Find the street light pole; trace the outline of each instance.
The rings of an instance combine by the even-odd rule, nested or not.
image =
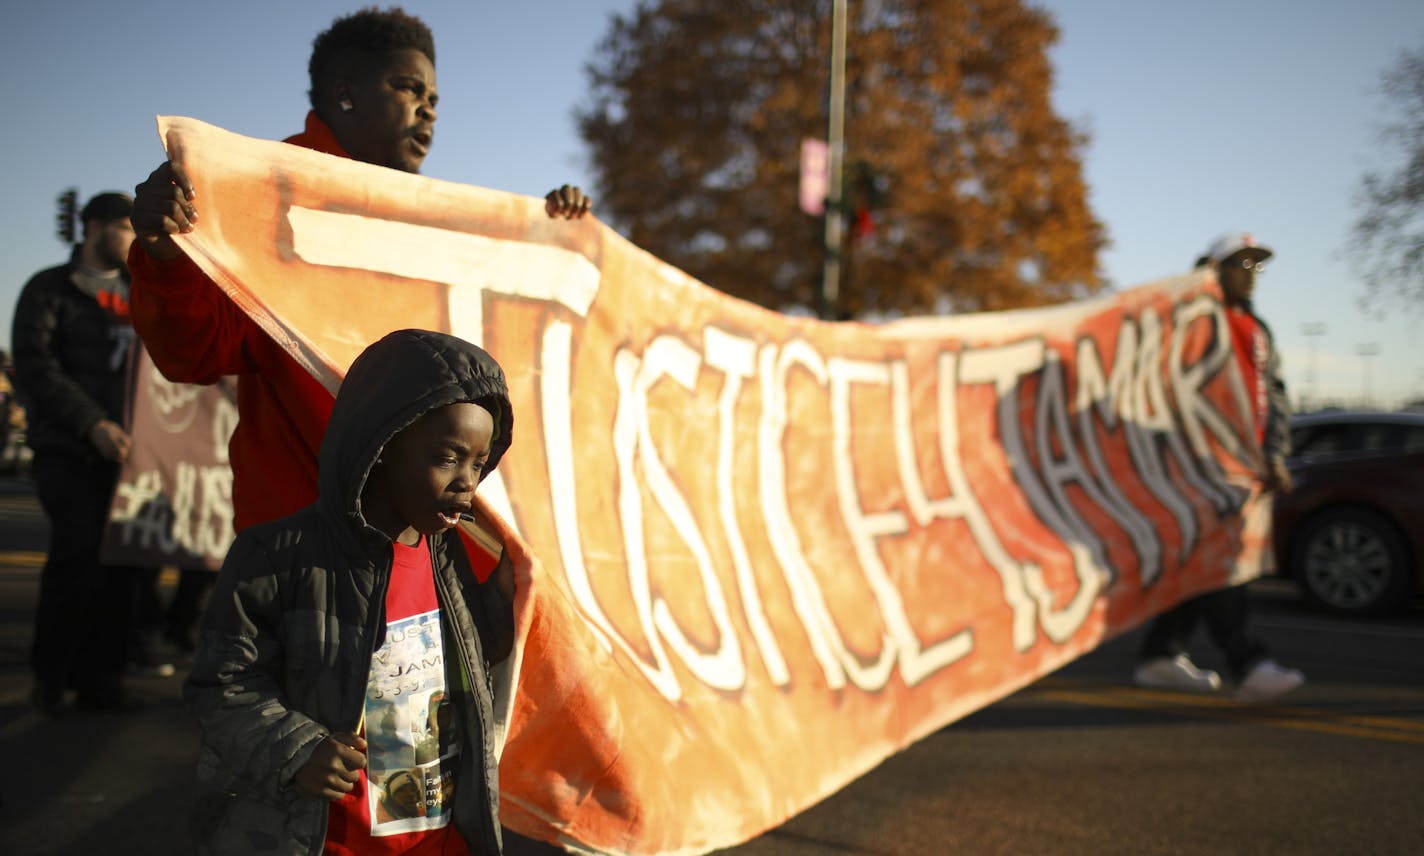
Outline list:
[[[831,77],[828,138],[830,153],[828,192],[825,223],[825,252],[823,266],[820,312],[823,319],[836,320],[838,316],[843,226],[841,204],[844,149],[843,138],[845,41],[846,37],[846,0],[833,0]]]
[[[1325,334],[1327,329],[1325,324],[1321,322],[1308,322],[1302,325],[1302,331],[1308,341],[1308,362],[1306,384],[1309,395],[1309,403],[1313,405],[1317,402],[1318,394],[1316,364],[1316,338]]]
[[[1356,353],[1362,357],[1362,379],[1363,405],[1368,406],[1372,403],[1370,383],[1370,359],[1379,353],[1379,344],[1371,342],[1357,344]]]

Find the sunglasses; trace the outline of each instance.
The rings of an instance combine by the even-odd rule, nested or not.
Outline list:
[[[1264,263],[1260,261],[1256,261],[1249,258],[1244,258],[1234,262],[1224,262],[1223,265],[1229,267],[1239,267],[1245,270],[1248,270],[1258,274],[1264,271]]]

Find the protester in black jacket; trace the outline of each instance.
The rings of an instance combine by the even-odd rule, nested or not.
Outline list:
[[[484,350],[445,333],[401,329],[365,349],[342,382],[320,450],[319,500],[296,513],[242,530],[229,550],[200,630],[198,651],[183,696],[202,728],[194,828],[198,853],[320,854],[328,843],[338,852],[361,852],[372,837],[427,852],[499,853],[498,734],[491,670],[509,657],[514,644],[514,575],[507,555],[481,583],[456,527],[472,509],[477,484],[495,469],[512,441],[513,418],[503,371]]]
[[[124,262],[134,235],[129,219],[131,200],[121,193],[101,193],[88,202],[82,212],[83,238],[67,264],[39,272],[24,286],[14,315],[12,341],[16,385],[28,417],[27,441],[35,453],[32,467],[39,499],[51,523],[51,543],[42,573],[31,654],[35,686],[33,699],[43,712],[56,716],[64,710],[66,689],[74,687],[79,708],[123,711],[131,706],[123,687],[129,622],[138,571],[99,565],[99,549],[120,465],[131,449],[131,439],[122,427],[125,406],[127,359],[134,333],[128,319],[128,276]]]

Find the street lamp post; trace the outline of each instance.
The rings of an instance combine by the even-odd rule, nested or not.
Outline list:
[[[843,137],[845,45],[846,39],[846,0],[833,0],[831,76],[828,139],[830,152],[828,191],[825,216],[825,251],[823,268],[820,311],[822,319],[835,320],[839,317],[839,292],[841,265],[840,255],[843,231],[841,204],[844,149]]]
[[[1302,325],[1302,332],[1307,337],[1308,345],[1308,362],[1306,380],[1306,385],[1308,396],[1307,402],[1314,407],[1318,400],[1316,348],[1316,339],[1326,333],[1327,327],[1323,322],[1308,322]],[[1310,409],[1303,406],[1303,410]]]
[[[1372,402],[1370,378],[1370,360],[1380,352],[1378,343],[1357,343],[1356,352],[1362,359],[1362,380],[1363,406],[1370,406]]]

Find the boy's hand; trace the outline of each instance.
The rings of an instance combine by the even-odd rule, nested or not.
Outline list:
[[[351,791],[359,778],[359,771],[365,768],[367,763],[366,751],[367,743],[363,737],[347,732],[341,732],[326,737],[294,777],[294,781],[306,794],[332,801],[338,800]]]
[[[591,208],[592,200],[581,191],[578,187],[565,184],[560,187],[550,191],[545,197],[546,206],[546,213],[549,218],[579,219],[585,216]]]
[[[136,186],[131,221],[137,239],[141,247],[153,258],[160,261],[171,261],[180,255],[181,251],[170,235],[192,231],[198,219],[198,213],[192,202],[195,195],[193,186],[180,164],[167,160],[156,168],[145,181]]]

